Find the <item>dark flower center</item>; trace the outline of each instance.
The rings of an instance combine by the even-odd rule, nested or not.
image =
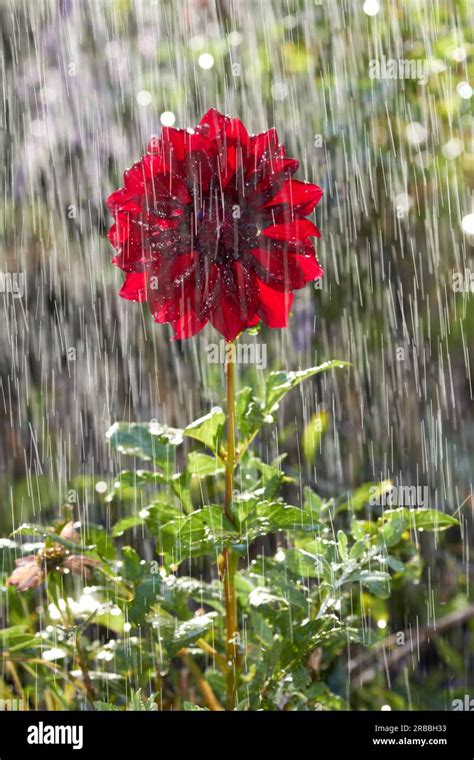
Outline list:
[[[226,266],[241,258],[245,251],[257,247],[260,230],[255,218],[255,210],[250,209],[245,202],[232,193],[219,198],[210,193],[202,208],[195,214],[196,232],[196,248],[202,256],[208,260]]]

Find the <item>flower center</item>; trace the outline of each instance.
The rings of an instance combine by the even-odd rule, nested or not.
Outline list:
[[[260,230],[250,209],[235,198],[226,196],[219,201],[211,195],[206,205],[196,214],[197,228],[197,248],[203,256],[221,265],[230,265],[232,261],[239,260],[244,253],[251,248],[258,247],[258,238]]]

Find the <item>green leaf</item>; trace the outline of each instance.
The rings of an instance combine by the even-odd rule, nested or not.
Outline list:
[[[182,647],[188,647],[193,644],[206,633],[212,627],[219,616],[217,612],[210,612],[205,614],[196,616],[179,624],[174,633],[172,642],[167,643],[167,647],[170,655],[175,655]]]
[[[28,627],[25,625],[16,625],[4,629],[0,629],[0,646],[5,647],[5,649],[8,645],[13,643],[20,638],[24,637],[26,635],[31,636],[28,632]]]
[[[118,521],[113,528],[112,535],[115,537],[121,536],[127,530],[144,524],[157,539],[162,536],[165,526],[182,517],[182,515],[178,508],[165,502],[154,502],[135,515],[131,515]]]
[[[326,647],[331,643],[337,641],[343,642],[346,638],[346,634],[343,627],[337,618],[332,615],[328,615],[318,620],[310,620],[307,618],[301,623],[292,627],[292,635],[285,638],[284,645],[281,652],[279,664],[286,668],[296,665],[300,665],[302,660],[310,651],[319,646]]]
[[[250,439],[262,426],[266,420],[260,404],[259,400],[254,397],[251,387],[244,387],[236,396],[236,414],[237,426],[244,442]]]
[[[43,640],[37,637],[28,630],[27,626],[23,625],[17,625],[4,629],[0,629],[0,651],[7,650],[10,652],[20,651],[24,649],[38,649],[47,646]]]
[[[383,598],[388,598],[390,594],[390,584],[391,578],[390,574],[382,571],[360,570],[356,570],[348,576],[344,578],[342,585],[347,583],[358,582],[362,583],[367,588],[369,592],[378,597]]]
[[[121,574],[127,580],[135,581],[142,577],[144,573],[144,566],[140,564],[142,563],[138,554],[131,546],[123,546],[121,552],[122,552],[123,564]]]
[[[337,533],[337,537],[338,549],[341,560],[344,562],[348,559],[348,539],[346,534],[340,529]]]
[[[221,474],[224,472],[224,467],[222,461],[217,457],[212,457],[204,453],[198,452],[191,452],[188,456],[188,470],[190,474],[199,477],[213,476]]]
[[[387,563],[390,568],[395,572],[404,573],[406,572],[406,567],[404,563],[395,557],[389,555],[387,558]]]
[[[225,422],[226,418],[223,410],[219,407],[214,407],[208,414],[193,422],[185,428],[184,434],[201,442],[217,455],[224,435]]]
[[[327,430],[329,426],[330,415],[324,410],[313,415],[311,419],[304,429],[302,439],[302,446],[305,457],[308,462],[313,462],[319,449],[322,436]]]
[[[397,517],[394,517],[386,522],[384,524],[383,520],[379,521],[378,525],[381,529],[378,539],[378,544],[383,546],[392,547],[400,542],[407,527],[406,519],[401,514]]]
[[[172,574],[168,574],[163,578],[161,591],[163,598],[162,606],[164,606],[168,612],[173,612],[179,617],[185,619],[189,613],[189,599],[195,600],[200,606],[207,605],[213,608],[220,613],[225,613],[221,584],[216,580],[209,583],[191,577],[183,576],[178,577]]]
[[[191,703],[187,701],[183,701],[183,711],[209,711],[209,708],[200,707],[200,706]]]
[[[186,518],[179,512],[177,508],[167,503],[155,502],[140,512],[140,516],[142,516],[147,527],[156,539],[158,544],[157,549],[159,553],[163,554],[172,552],[176,546],[178,533]]]
[[[237,541],[239,537],[233,526],[225,516],[222,506],[210,505],[191,513],[180,521],[175,543],[174,556],[179,562],[187,558],[200,556],[222,549],[224,545],[230,545],[233,541]]]
[[[288,608],[288,600],[284,597],[278,595],[272,592],[268,587],[262,586],[256,586],[250,593],[248,599],[249,604],[253,607],[259,608],[262,607],[273,607],[279,610]]]
[[[156,701],[157,694],[153,693],[147,697],[143,694],[142,689],[138,689],[136,692],[131,694],[130,700],[127,709],[131,711],[157,711],[158,707]]]
[[[133,515],[120,519],[114,526],[112,530],[112,536],[117,537],[121,536],[127,530],[135,527],[144,524],[144,519],[138,515]]]
[[[312,682],[306,692],[306,697],[314,703],[313,709],[322,709],[326,711],[346,710],[349,708],[341,697],[331,692],[327,685],[322,682]]]
[[[116,422],[108,431],[106,436],[111,446],[121,453],[147,460],[152,460],[167,474],[171,474],[174,463],[174,448],[183,442],[183,431],[153,421],[148,423],[136,423]]]
[[[341,368],[351,365],[347,362],[335,360],[325,362],[320,366],[298,371],[281,371],[271,372],[267,379],[264,412],[270,413],[278,408],[278,405],[282,398],[291,390],[305,380],[323,372],[336,368]]]
[[[96,711],[122,711],[122,708],[119,707],[111,703],[102,701],[94,701],[94,707]]]
[[[248,502],[237,499],[234,510],[242,532],[241,541],[247,543],[269,533],[281,530],[292,530],[306,532],[311,532],[321,526],[311,511],[298,508],[294,506],[287,505],[279,501],[265,500],[263,490],[249,495]]]
[[[323,555],[316,555],[302,549],[291,549],[286,552],[285,562],[289,570],[296,575],[303,578],[316,578],[321,579],[330,584],[333,582],[333,573],[330,564]]]
[[[368,548],[366,538],[359,540],[355,542],[351,548],[349,555],[349,560],[356,560],[361,558],[365,553]]]
[[[141,469],[136,471],[124,470],[116,477],[114,484],[115,491],[121,488],[134,488],[141,487],[152,484],[152,485],[164,483],[168,481],[161,472],[153,472]]]
[[[188,513],[192,511],[193,507],[190,490],[190,477],[188,472],[185,469],[184,471],[175,473],[171,479],[171,483],[173,490],[180,502],[184,511]]]
[[[324,502],[319,495],[314,492],[309,486],[305,486],[303,492],[304,496],[303,501],[304,509],[309,511],[316,517],[320,518],[325,510],[330,506],[331,502]]]
[[[434,509],[417,508],[411,509],[403,507],[392,510],[385,510],[381,519],[384,522],[393,520],[400,521],[404,524],[406,530],[416,528],[417,530],[442,531],[459,524],[458,520],[452,516]]]
[[[279,503],[266,502],[264,501],[257,506],[256,518],[260,521],[267,521],[271,530],[276,530],[291,529],[304,531],[315,529],[321,525],[315,518],[311,511],[307,510],[303,510],[297,507]]]
[[[130,622],[136,625],[140,625],[144,623],[145,618],[151,607],[159,599],[161,586],[161,577],[157,574],[151,575],[145,578],[136,586],[133,601],[124,603],[128,614],[128,618]]]
[[[115,546],[111,535],[103,526],[88,522],[83,525],[82,529],[82,535],[87,545],[90,545],[94,547],[96,552],[99,557],[111,560],[115,558],[116,554]]]

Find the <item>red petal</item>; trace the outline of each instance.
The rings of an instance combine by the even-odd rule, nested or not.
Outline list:
[[[132,272],[127,274],[125,280],[118,294],[124,299],[129,300],[142,302],[146,300],[147,294],[147,273],[143,272],[136,273]]]
[[[302,288],[308,282],[322,276],[323,271],[314,255],[300,255],[286,251],[253,249],[250,252],[259,265],[254,270],[258,278],[275,289],[289,291]]]
[[[129,192],[124,187],[112,193],[106,201],[106,205],[109,211],[114,215],[119,211],[138,212],[140,211],[140,205],[135,202]]]
[[[205,129],[203,131],[209,138],[214,138],[218,136],[224,136],[226,126],[230,121],[229,117],[226,116],[215,109],[211,107],[201,119],[198,126]]]
[[[274,149],[278,147],[278,136],[275,128],[272,128],[266,132],[251,136],[249,140],[249,171],[255,171],[257,166],[261,159],[264,152],[268,149]]]
[[[152,135],[148,143],[147,148],[147,153],[154,155],[162,154],[163,148],[161,138],[157,135]]]
[[[163,127],[162,132],[162,145],[166,161],[166,154],[170,152],[174,154],[178,161],[184,160],[187,137],[187,133],[186,130],[180,130],[170,127]]]
[[[131,195],[143,195],[146,188],[144,170],[142,160],[136,163],[129,169],[124,172],[124,182],[125,188]]]
[[[293,301],[293,293],[289,293],[284,291],[278,291],[266,285],[262,281],[258,281],[261,303],[258,312],[260,316],[269,327],[276,328],[288,327],[288,323],[289,315]]]
[[[212,324],[224,337],[229,342],[234,340],[248,325],[247,321],[237,314],[230,306],[226,300],[221,299],[211,314],[210,319]]]
[[[227,137],[231,139],[235,139],[238,145],[240,145],[245,149],[249,144],[249,136],[247,131],[245,127],[241,121],[237,118],[232,118],[227,126],[226,131]]]
[[[211,313],[210,320],[214,327],[229,341],[234,340],[238,334],[249,327],[253,326],[259,322],[257,311],[259,304],[259,293],[257,281],[253,274],[246,269],[240,262],[235,262],[234,267],[226,269],[225,274],[221,274],[221,293],[216,306]]]
[[[190,310],[173,323],[172,326],[174,331],[173,340],[183,339],[191,337],[201,330],[207,324],[208,320],[207,318],[203,320],[199,320],[192,309]]]
[[[300,180],[291,179],[286,181],[278,191],[275,196],[265,203],[264,208],[284,203],[290,205],[292,209],[300,211],[301,206],[305,208],[305,215],[309,214],[321,199],[323,195],[323,190],[314,184],[298,181]]]
[[[291,243],[304,241],[309,236],[320,237],[320,232],[313,222],[304,219],[302,220],[296,220],[292,222],[272,225],[263,229],[261,234],[267,237],[277,240],[283,240]]]
[[[161,260],[152,266],[149,273],[147,295],[151,312],[155,319],[161,322],[176,318],[188,308],[187,303],[189,299],[189,286],[195,287],[195,270],[198,257],[195,251],[173,257],[168,260]]]
[[[209,315],[221,293],[221,287],[218,267],[214,264],[204,269],[201,261],[201,265],[196,272],[195,282],[196,284],[195,288],[194,309],[199,320],[209,319]]]

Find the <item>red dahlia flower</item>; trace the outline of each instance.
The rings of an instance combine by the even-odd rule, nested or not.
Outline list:
[[[319,237],[319,230],[307,217],[324,194],[318,186],[291,178],[300,164],[287,156],[274,129],[250,137],[241,122],[210,109],[194,131],[163,128],[161,138],[152,138],[146,155],[124,173],[124,187],[110,195],[106,204],[116,220],[109,232],[109,239],[117,253],[112,262],[127,273],[120,295],[125,299],[148,302],[153,318],[160,323],[172,323],[175,339],[191,337],[209,322],[230,342],[242,331],[263,320],[269,327],[280,328],[287,325],[294,291],[323,274],[309,237]]]

